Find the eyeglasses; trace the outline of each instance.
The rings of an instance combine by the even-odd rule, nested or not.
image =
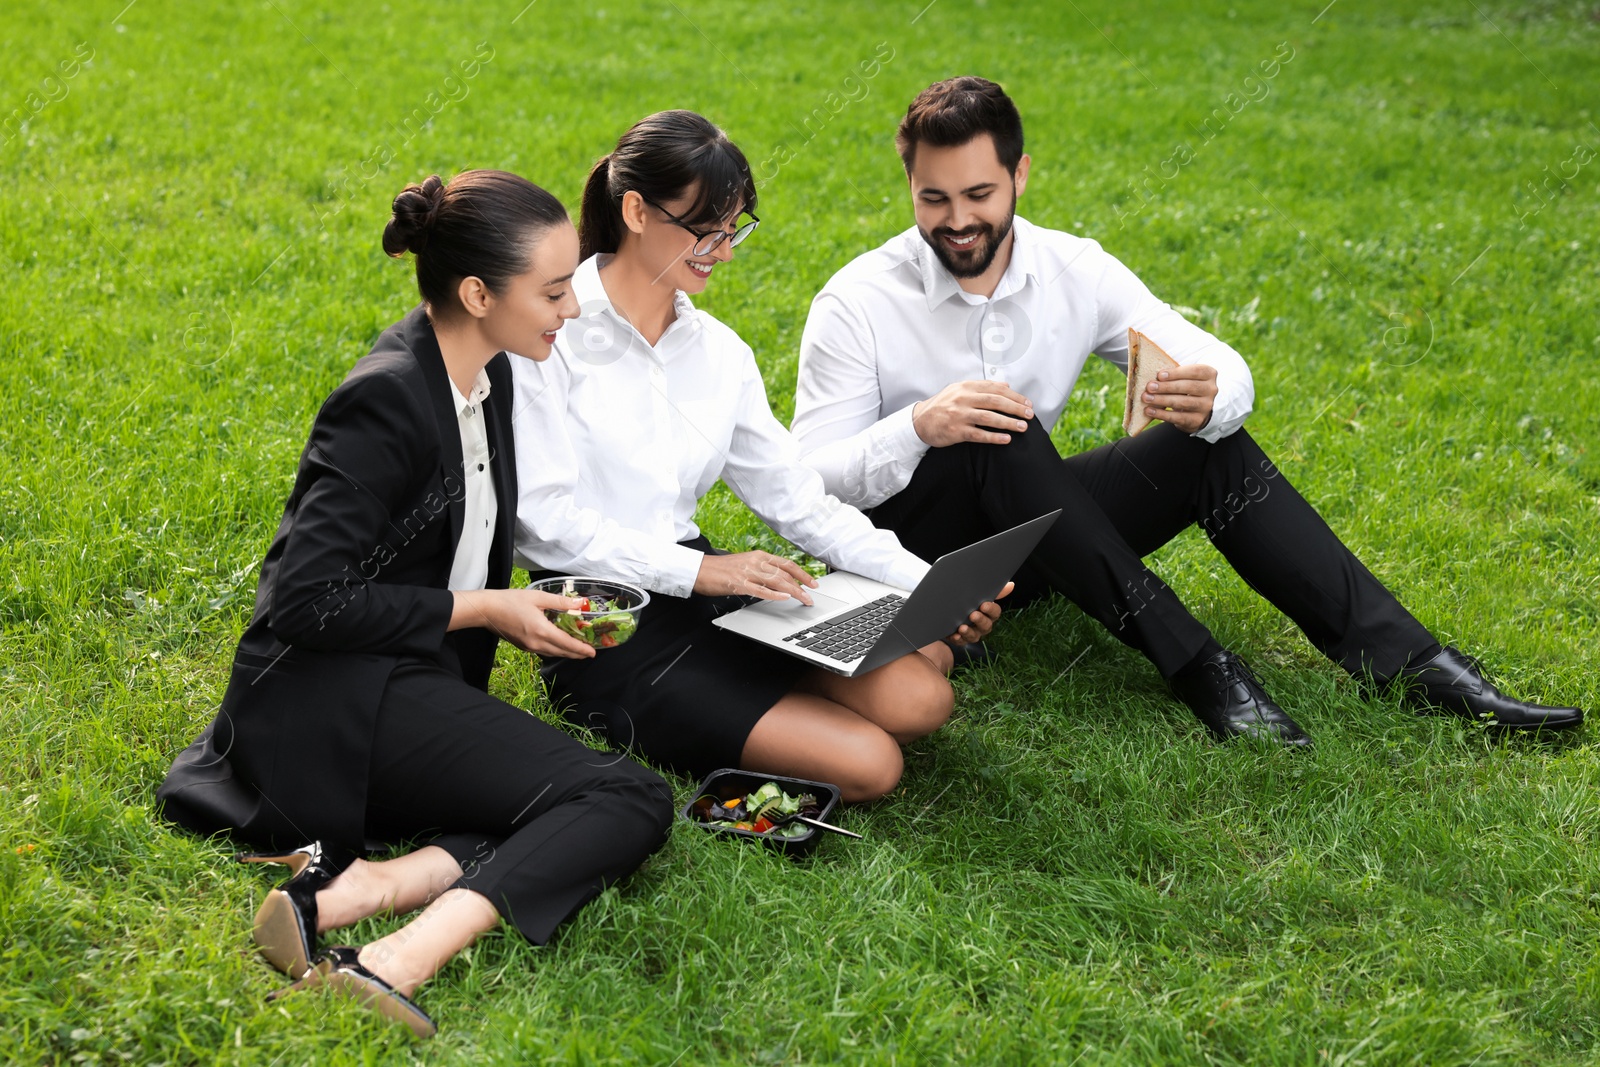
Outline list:
[[[672,222],[687,231],[697,239],[691,251],[693,255],[702,256],[710,254],[726,239],[731,247],[737,246],[757,228],[760,220],[753,213],[749,213],[749,220],[741,225],[731,234],[722,229],[707,231],[698,231],[687,225],[685,221],[641,193],[641,199],[663,213]]]

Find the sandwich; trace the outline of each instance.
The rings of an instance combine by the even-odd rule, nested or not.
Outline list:
[[[1127,372],[1127,390],[1123,424],[1126,434],[1136,435],[1154,420],[1144,414],[1143,395],[1149,383],[1155,380],[1160,372],[1175,369],[1180,365],[1147,336],[1134,329],[1129,328],[1129,352]]]

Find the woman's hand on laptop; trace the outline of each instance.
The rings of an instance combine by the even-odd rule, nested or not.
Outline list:
[[[703,558],[693,589],[695,593],[710,596],[745,595],[767,600],[797,599],[808,607],[814,603],[805,588],[816,586],[818,581],[793,561],[760,550],[722,555],[707,553]]]
[[[1008,582],[995,601],[986,602],[969,615],[969,621],[961,626],[956,633],[944,639],[950,643],[958,645],[978,643],[991,632],[1002,611],[1001,606],[996,602],[1010,594],[1014,588],[1014,583]]]

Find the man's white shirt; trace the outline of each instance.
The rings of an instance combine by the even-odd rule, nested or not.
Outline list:
[[[704,553],[679,544],[700,534],[693,517],[699,500],[719,478],[778,534],[827,563],[909,590],[923,578],[929,565],[902,548],[894,535],[828,495],[818,474],[803,463],[793,437],[772,414],[753,352],[732,330],[676,292],[676,318],[653,346],[610,303],[597,271],[609,257],[601,254],[581,263],[572,281],[582,314],[562,328],[548,361],[512,360],[516,397],[513,417],[518,469],[517,555],[520,566],[626,580],[679,598],[691,593]]]
[[[1254,391],[1250,370],[1240,354],[1155,297],[1133,272],[1093,240],[1036,226],[1017,216],[1010,261],[991,298],[964,292],[914,226],[842,268],[814,298],[802,338],[792,429],[806,462],[819,471],[829,492],[855,507],[873,507],[905,488],[928,447],[912,428],[912,407],[956,381],[999,380],[1029,398],[1043,427],[1056,424],[1090,353],[1127,370],[1129,327],[1140,330],[1181,364],[1205,363],[1216,368],[1218,392],[1210,421],[1195,435],[1212,442],[1237,430],[1253,407]]]

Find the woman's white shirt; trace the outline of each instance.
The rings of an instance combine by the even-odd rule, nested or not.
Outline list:
[[[490,468],[491,456],[482,404],[490,393],[490,382],[486,371],[481,369],[468,396],[463,396],[452,382],[449,387],[456,408],[463,455],[464,490],[464,518],[461,536],[456,547],[447,587],[451,590],[480,590],[486,586],[489,558],[498,506]]]
[[[719,478],[778,534],[827,564],[908,589],[921,580],[929,565],[902,548],[893,533],[873,527],[865,516],[827,493],[818,474],[800,461],[796,441],[772,414],[753,352],[731,329],[675,292],[676,318],[653,347],[613,307],[598,276],[603,255],[584,260],[572,280],[581,315],[564,326],[548,361],[513,359],[518,487],[516,546],[519,564],[531,569],[612,577],[680,598],[691,593],[704,554],[678,544],[700,534],[693,518],[697,503]]]

